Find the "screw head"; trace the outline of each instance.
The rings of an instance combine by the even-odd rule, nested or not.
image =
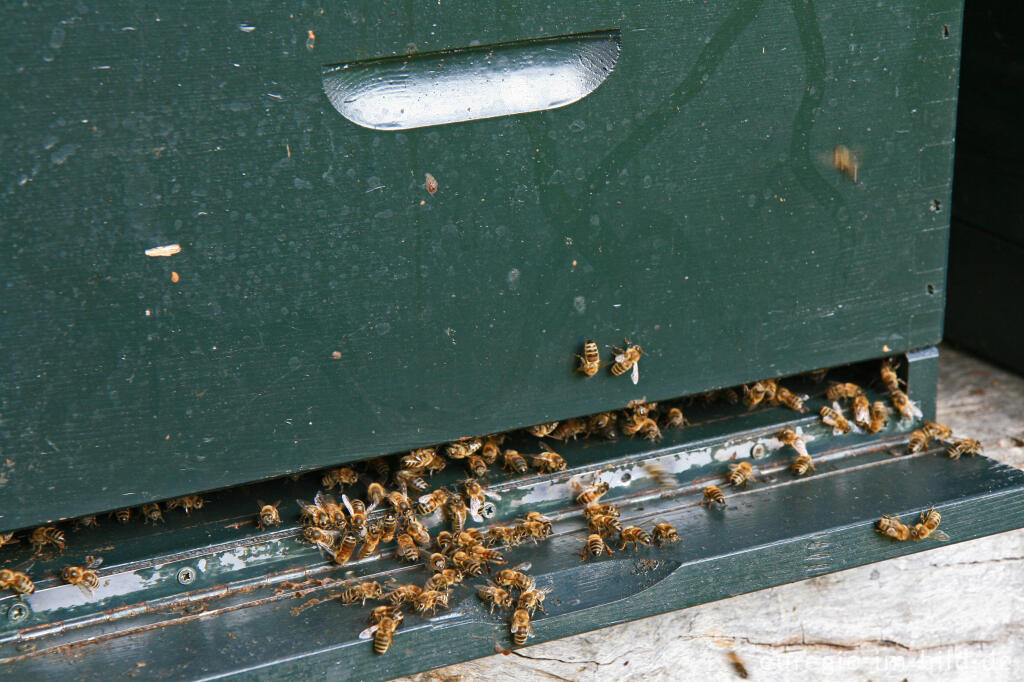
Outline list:
[[[479,511],[480,515],[485,518],[492,518],[496,513],[496,506],[492,502],[486,501],[488,502],[484,502]]]
[[[182,585],[190,585],[196,580],[196,573],[194,569],[190,567],[184,567],[177,572],[177,581]]]
[[[28,618],[31,613],[31,609],[25,602],[15,602],[7,609],[7,616],[8,620],[14,623],[20,622]]]
[[[752,446],[751,451],[751,456],[754,458],[763,458],[766,454],[766,448],[764,444],[760,443],[757,443]]]

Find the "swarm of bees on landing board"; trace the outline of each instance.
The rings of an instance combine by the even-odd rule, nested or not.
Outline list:
[[[487,487],[486,478],[494,467],[520,475],[565,471],[569,465],[556,448],[569,440],[635,438],[658,441],[664,430],[690,426],[682,410],[696,403],[783,407],[804,414],[808,397],[791,391],[772,378],[733,388],[720,389],[664,404],[639,399],[618,410],[533,425],[522,430],[539,441],[533,452],[520,452],[505,443],[511,432],[466,438],[330,469],[319,474],[321,489],[309,500],[297,499],[294,511],[301,524],[301,538],[338,565],[383,554],[424,568],[425,579],[402,584],[370,581],[346,583],[337,598],[342,604],[369,607],[368,624],[358,637],[371,640],[376,654],[387,653],[407,614],[429,616],[450,607],[456,590],[473,590],[490,612],[506,614],[510,640],[520,646],[534,635],[533,619],[556,586],[539,584],[529,573],[530,563],[509,561],[509,553],[546,542],[554,532],[553,519],[533,510],[510,522],[477,527],[493,514],[500,495]],[[622,522],[619,508],[603,499],[612,486],[597,473],[590,478],[572,477],[569,483],[587,530],[578,537],[580,561],[594,561],[627,551],[682,542],[676,527],[657,517],[645,526]],[[905,422],[921,417],[921,411],[907,395],[891,361],[885,360],[878,377],[890,400],[870,402],[858,384],[830,383],[818,418],[836,434],[880,432],[894,412]],[[598,344],[589,340],[578,356],[578,372],[589,378],[608,365],[613,377],[628,373],[636,380],[642,349],[626,340],[625,348],[614,348],[613,360],[602,364]],[[698,505],[717,511],[729,507],[724,490],[747,488],[763,476],[749,461],[728,462],[719,482],[704,485]],[[979,454],[983,447],[977,439],[955,438],[949,426],[927,421],[910,436],[907,453],[921,454],[935,441],[943,443],[950,458]],[[199,494],[110,512],[118,523],[164,523],[164,513],[178,510],[191,516],[207,503]],[[896,516],[884,516],[875,527],[878,533],[895,541],[949,538],[937,528],[942,517],[932,508],[907,525]],[[796,452],[788,471],[795,476],[808,476],[817,470],[800,427],[788,427],[774,435],[779,444]],[[89,595],[99,587],[101,559],[89,556],[63,568],[62,578]],[[62,554],[69,543],[64,529],[43,525],[24,537],[36,556]],[[255,499],[252,513],[257,529],[277,528],[290,505]],[[26,572],[0,568],[0,589],[28,595],[36,588]],[[431,476],[461,462],[467,478],[443,488],[431,485]],[[677,488],[675,477],[652,462],[644,467],[661,488]],[[96,515],[76,519],[74,530],[99,526]],[[0,534],[0,546],[19,542],[14,533]],[[445,521],[448,528],[431,535],[437,517]],[[815,372],[811,378],[822,384],[825,372]]]

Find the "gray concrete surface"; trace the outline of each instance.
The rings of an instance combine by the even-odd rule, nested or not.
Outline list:
[[[999,682],[1019,679],[1024,665],[1024,530],[1018,530],[762,591],[522,649],[506,656],[498,655],[405,678],[419,682],[467,680],[636,680],[739,679],[727,656],[735,650],[753,680],[922,680]],[[1024,469],[1024,379],[947,347],[941,348],[938,418],[959,433],[982,439],[988,456]]]

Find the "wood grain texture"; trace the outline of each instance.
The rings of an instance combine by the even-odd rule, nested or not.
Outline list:
[[[1019,530],[762,591],[548,643],[407,678],[418,682],[481,679],[508,680],[570,679],[575,680],[629,680],[730,679],[734,675],[725,654],[735,650],[745,662],[752,679],[792,680],[911,679],[929,677],[945,680],[1015,680],[1019,661],[1024,654],[1024,611],[1020,596],[1024,587],[1024,531]],[[949,348],[941,349],[938,417],[959,432],[982,438],[989,456],[1024,469],[1024,380]]]
[[[929,210],[934,200],[948,205],[959,41],[942,37],[944,24],[957,36],[961,1],[746,0],[738,3],[606,2],[585,9],[532,0],[506,9],[473,2],[303,4],[222,3],[206,11],[151,2],[67,2],[5,6],[3,16],[12,38],[0,60],[3,89],[11,97],[2,134],[7,172],[0,182],[4,324],[0,325],[0,447],[3,451],[1,527],[16,527],[306,470],[419,445],[609,409],[642,395],[658,399],[928,346],[940,339],[948,214]],[[320,90],[323,64],[411,52],[599,30],[620,29],[623,49],[614,73],[586,99],[559,110],[391,134],[361,129],[340,117]],[[586,337],[614,345],[628,335],[646,348],[639,387],[603,374],[585,383],[572,373],[572,355]],[[864,153],[856,184],[832,169],[828,152],[839,142]],[[176,242],[183,250],[170,258],[147,258],[145,250]],[[426,172],[439,182],[433,196],[423,186]]]

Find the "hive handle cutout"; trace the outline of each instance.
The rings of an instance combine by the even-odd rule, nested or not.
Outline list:
[[[598,88],[614,69],[621,48],[621,37],[618,29],[588,33],[463,48],[420,54],[375,59],[325,66],[322,77],[324,91],[334,108],[352,123],[375,130],[403,130],[553,109],[575,103]]]

